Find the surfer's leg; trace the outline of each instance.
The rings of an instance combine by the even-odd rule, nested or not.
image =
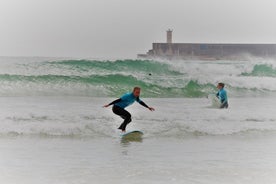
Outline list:
[[[124,113],[123,117],[124,121],[120,126],[118,129],[122,129],[120,130],[125,131],[127,124],[129,124],[131,121],[131,115],[128,111],[124,110],[124,112],[122,113]]]
[[[126,110],[116,106],[113,106],[113,112],[123,118],[124,120],[123,122],[118,129],[122,129],[120,130],[125,131],[127,124],[129,124],[131,121],[131,114],[127,111]]]
[[[222,104],[220,107],[221,108],[228,108],[228,102],[227,101],[223,103]]]

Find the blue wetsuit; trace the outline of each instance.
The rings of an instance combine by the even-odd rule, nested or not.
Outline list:
[[[147,108],[149,108],[139,97],[135,97],[133,93],[126,93],[120,98],[110,103],[109,105],[113,105],[113,107],[112,109],[115,114],[118,115],[124,119],[124,121],[120,126],[118,129],[120,129],[123,131],[125,131],[127,124],[131,122],[131,114],[127,111],[124,109],[128,106],[132,104],[136,101],[140,104]]]
[[[220,89],[216,95],[219,99],[221,103],[220,109],[221,108],[228,108],[228,99],[226,90],[223,88],[221,89]]]
[[[123,108],[123,109],[132,104],[136,101],[140,103],[142,101],[138,98],[140,97],[136,97],[132,94],[134,93],[127,93],[120,97],[121,100],[113,104],[119,107]]]

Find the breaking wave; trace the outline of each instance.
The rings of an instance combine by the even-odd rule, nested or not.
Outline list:
[[[117,96],[127,91],[130,91],[134,86],[138,86],[142,87],[142,96],[147,97],[204,97],[216,92],[216,83],[221,81],[226,83],[226,86],[232,96],[253,95],[260,95],[276,91],[276,86],[271,84],[276,83],[276,69],[271,64],[261,64],[248,62],[234,62],[227,61],[223,62],[197,61],[163,61],[141,60],[118,60],[112,61],[90,60],[63,60],[53,61],[49,61],[18,63],[3,67],[0,71],[0,96],[56,95],[61,96],[65,95],[86,96],[102,97]]]
[[[31,136],[54,137],[86,137],[93,138],[106,137],[117,138],[119,133],[116,129],[116,125],[118,126],[121,122],[116,120],[112,117],[107,116],[103,117],[88,115],[72,117],[57,117],[47,116],[30,115],[22,117],[18,116],[3,118],[1,125],[0,136]],[[240,121],[232,121],[230,118],[223,123],[218,120],[213,121],[206,119],[207,120],[186,122],[182,120],[156,119],[142,119],[135,117],[134,120],[136,126],[141,126],[145,133],[145,138],[169,137],[176,138],[182,138],[194,136],[224,136],[264,133],[276,133],[275,119],[250,119],[246,118]]]
[[[244,73],[241,75],[248,76],[252,76],[269,77],[276,77],[276,67],[275,69],[272,65],[262,64],[257,64],[259,65],[255,65],[252,72],[248,73]]]

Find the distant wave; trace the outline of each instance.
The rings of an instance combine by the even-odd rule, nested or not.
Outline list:
[[[3,69],[0,73],[0,96],[25,95],[67,95],[90,96],[101,97],[114,96],[118,96],[127,91],[131,91],[134,86],[139,86],[143,88],[142,95],[146,97],[205,97],[216,92],[216,84],[219,80],[225,82],[229,91],[232,96],[239,96],[245,94],[260,94],[276,91],[276,87],[270,84],[276,81],[276,71],[272,65],[262,64],[256,64],[251,71],[245,70],[246,66],[237,65],[237,63],[221,62],[198,62],[194,61],[186,62],[169,61],[165,62],[161,61],[141,60],[120,60],[110,61],[88,60],[65,60],[61,61],[47,61],[28,63],[15,64],[12,69],[8,70]]]
[[[276,77],[276,68],[275,68],[271,65],[263,64],[259,64],[261,65],[255,65],[253,71],[249,73],[242,73],[242,75],[247,76],[261,76],[272,77]]]
[[[86,94],[89,96],[110,96],[119,95],[125,92],[131,90],[135,86],[140,86],[143,90],[143,95],[149,97],[203,97],[210,93],[214,92],[215,86],[211,84],[200,84],[196,81],[190,80],[184,88],[172,87],[166,87],[158,84],[137,79],[133,76],[129,75],[122,75],[118,74],[110,75],[78,76],[73,76],[51,75],[32,76],[12,75],[0,75],[0,83],[2,83],[2,90],[0,93],[4,95],[7,90],[11,89],[10,94],[18,92],[18,94],[24,94],[25,90],[25,95],[32,94],[38,94],[39,92],[43,92],[49,94],[56,95],[60,94],[77,95],[77,91],[81,95]],[[102,94],[92,92],[97,88],[107,94],[102,93]],[[87,94],[90,92],[92,94]],[[62,93],[62,89],[64,90]]]

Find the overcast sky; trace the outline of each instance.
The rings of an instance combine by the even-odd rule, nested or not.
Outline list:
[[[276,0],[0,0],[0,56],[48,56],[87,57],[135,58],[137,53],[146,53],[151,47],[152,42],[166,42],[165,31],[169,28],[173,29],[173,42],[188,42],[235,43],[276,43]]]

